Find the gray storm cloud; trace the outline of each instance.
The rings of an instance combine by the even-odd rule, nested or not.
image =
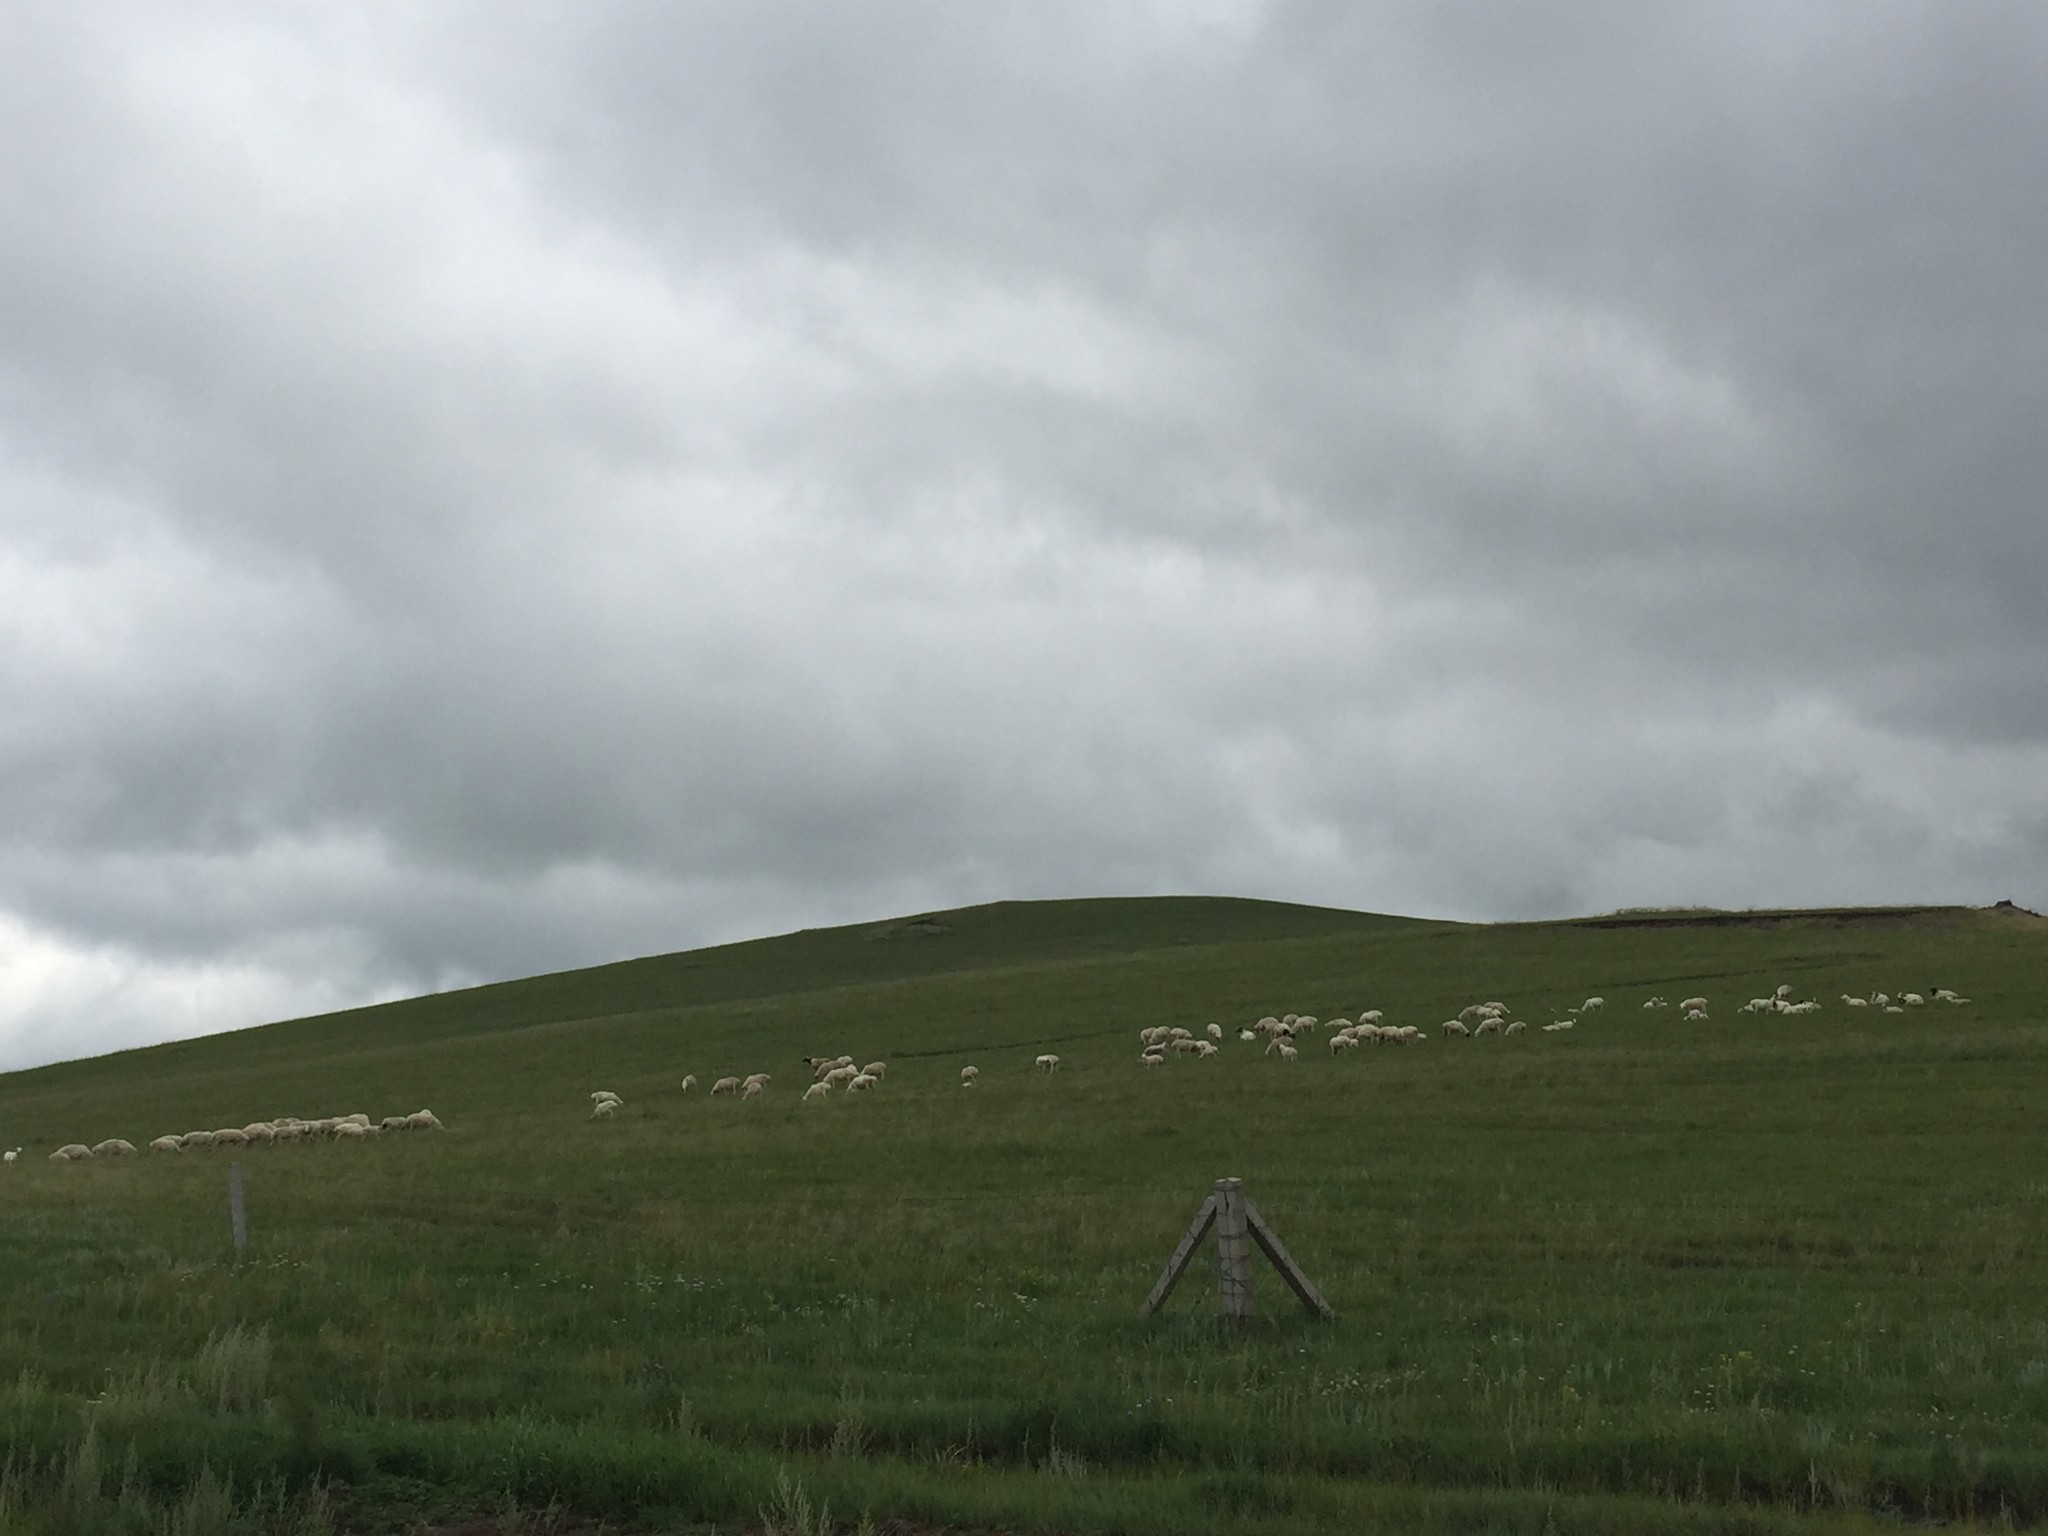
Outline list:
[[[1010,896],[1212,891],[1476,918],[1540,917],[1630,904],[2048,900],[2048,516],[2043,515],[2048,215],[2031,159],[2048,132],[2048,26],[2026,5],[1586,6],[1559,20],[1442,5],[434,5],[291,13],[223,1],[193,13],[31,4],[10,20],[0,98],[0,1068],[479,980],[820,923]]]

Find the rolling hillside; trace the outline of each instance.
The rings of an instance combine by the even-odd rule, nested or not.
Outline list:
[[[1618,914],[1571,923],[1471,926],[1225,899],[1000,904],[624,962],[0,1077],[0,1139],[29,1151],[0,1181],[0,1419],[14,1458],[0,1485],[0,1529],[174,1529],[207,1499],[219,1529],[458,1529],[819,1524],[1010,1530],[1873,1529],[1899,1516],[2048,1518],[2048,1252],[2042,1242],[2048,923],[2015,910]],[[1158,1320],[1135,1311],[1197,1202],[1220,1175],[1238,1175],[1338,1312],[1316,1325],[1262,1272],[1256,1325],[1227,1331],[1200,1267]],[[242,1151],[251,1239],[239,1260],[228,1246],[224,1155],[204,1150],[53,1166],[51,1147],[272,1119],[429,1108],[448,1130]],[[1369,1007],[1428,1031],[1427,1043],[1330,1054],[1318,1032],[1285,1064],[1234,1034],[1262,1014],[1354,1015]],[[804,1055],[844,1052],[890,1064],[874,1094],[803,1104]],[[1452,1041],[1435,1025],[1485,998],[1571,1031]],[[1227,1025],[1218,1058],[1138,1067],[1140,1027]],[[681,1080],[765,1071],[774,1081],[751,1103],[681,1092]],[[1889,1014],[1839,997],[1940,988],[1971,1000]],[[1737,1012],[1781,984],[1824,1005],[1803,1018]],[[1714,1003],[1706,1024],[1641,1006],[1697,992]],[[614,1120],[588,1118],[595,1088],[624,1096]]]

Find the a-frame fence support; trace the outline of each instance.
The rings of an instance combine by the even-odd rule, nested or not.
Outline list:
[[[1240,1178],[1223,1178],[1203,1202],[1140,1310],[1140,1316],[1150,1316],[1166,1301],[1188,1267],[1196,1250],[1211,1227],[1217,1228],[1219,1285],[1223,1317],[1235,1321],[1247,1321],[1254,1315],[1250,1246],[1256,1244],[1307,1310],[1327,1320],[1334,1317],[1333,1309],[1302,1271],[1245,1196]]]

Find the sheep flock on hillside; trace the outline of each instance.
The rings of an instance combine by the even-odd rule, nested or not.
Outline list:
[[[1362,1047],[1407,1047],[1427,1043],[1432,1036],[1416,1023],[1390,1023],[1382,1009],[1370,1008],[1325,1021],[1312,1014],[1267,1014],[1232,1031],[1213,1021],[1199,1031],[1183,1026],[1151,1025],[1138,1030],[1140,1067],[1157,1070],[1173,1059],[1212,1060],[1225,1054],[1233,1034],[1237,1044],[1259,1046],[1262,1055],[1282,1063],[1298,1061],[1307,1038],[1320,1033],[1331,1060]],[[364,1113],[308,1119],[287,1115],[236,1126],[158,1136],[146,1144],[153,1154],[282,1146],[317,1140],[364,1141],[394,1132],[445,1129],[433,1112],[424,1109],[374,1122]],[[873,1093],[888,1077],[888,1063],[878,1058],[860,1066],[853,1055],[801,1057],[810,1078],[801,1101],[819,1104],[841,1090],[847,1095]],[[1446,1041],[1511,1038],[1531,1032],[1531,1024],[1500,1000],[1468,1003],[1436,1026],[1436,1034]],[[1970,999],[1945,986],[1927,990],[1839,995],[1843,1008],[1901,1014],[1913,1009],[1968,1005]],[[1825,1011],[1818,998],[1797,998],[1788,982],[1742,1003],[1735,1011],[1752,1015],[1807,1016]],[[52,1163],[87,1162],[138,1156],[135,1144],[113,1136],[94,1143],[68,1142],[48,1154]],[[711,1096],[748,1100],[765,1097],[774,1078],[768,1072],[719,1076],[709,1090]],[[1561,1015],[1539,1025],[1540,1034],[1564,1035],[1606,1008],[1606,999],[1596,993],[1567,1008],[1546,1010]],[[1639,1005],[1645,1013],[1676,1012],[1682,1022],[1710,1022],[1713,1006],[1704,994],[1683,998],[1675,1004],[1655,994]],[[627,1102],[611,1089],[590,1092],[590,1120],[614,1120]],[[1062,1057],[1042,1052],[1031,1061],[1035,1072],[1048,1076],[1062,1070]],[[969,1064],[959,1068],[959,1085],[972,1089],[980,1079],[980,1066]],[[681,1092],[692,1093],[699,1080],[693,1073],[681,1078]],[[11,1166],[24,1150],[17,1147],[0,1154]]]
[[[424,1109],[405,1115],[393,1115],[375,1123],[364,1113],[308,1119],[287,1115],[236,1126],[158,1136],[146,1144],[150,1153],[179,1154],[194,1150],[237,1150],[252,1147],[276,1147],[317,1140],[366,1141],[390,1132],[445,1129],[433,1111]],[[52,1163],[86,1162],[139,1155],[135,1144],[117,1136],[92,1144],[66,1143],[48,1155]],[[11,1163],[19,1149],[6,1158]]]

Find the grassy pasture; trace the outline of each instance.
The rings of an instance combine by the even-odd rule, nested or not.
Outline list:
[[[2047,921],[1969,910],[1711,916],[1477,927],[1219,899],[1007,904],[630,962],[0,1077],[0,1141],[29,1148],[0,1181],[0,1531],[633,1529],[837,1528],[1159,1532],[1879,1530],[1910,1518],[2032,1526],[2048,1520]],[[1213,1268],[1197,1265],[1160,1319],[1134,1314],[1204,1192],[1234,1173],[1338,1311],[1334,1325],[1310,1322],[1262,1266],[1257,1324],[1232,1332],[1217,1323]],[[206,1153],[55,1167],[52,1146],[300,1115],[426,1107],[449,1132],[245,1152],[251,1248],[229,1251],[223,1157]],[[1608,1004],[1570,1033],[1328,1053],[1317,1037],[1288,1065],[1236,1041],[1233,1027],[1267,1012],[1384,1013],[1430,1030],[1465,1002],[1498,997],[1536,1026],[1591,992]],[[802,1053],[888,1058],[880,1092],[804,1105]],[[1137,1067],[1140,1026],[1231,1027],[1219,1060]],[[1842,1007],[1838,993],[1950,986],[1973,1001],[1894,1015]],[[679,1078],[764,1070],[776,1080],[754,1103],[681,1095]],[[1826,1006],[1809,1018],[1749,1018],[1736,1006],[1782,981]],[[1708,1025],[1639,1007],[1698,992],[1715,1004]],[[590,1122],[586,1093],[604,1086],[628,1101],[614,1121]]]

